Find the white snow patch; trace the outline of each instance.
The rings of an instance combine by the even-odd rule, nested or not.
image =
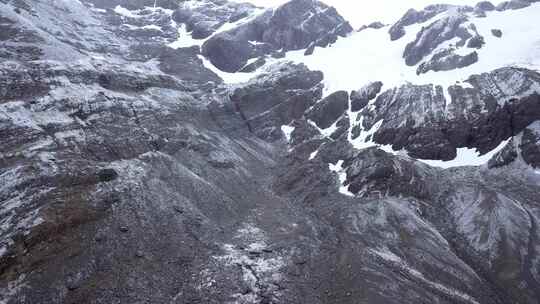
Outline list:
[[[170,47],[174,49],[175,49],[194,46],[201,46],[206,40],[207,39],[203,39],[197,40],[198,39],[193,39],[190,32],[187,32],[187,28],[185,24],[181,24],[178,28],[178,36],[177,40],[167,45]]]
[[[139,18],[141,17],[137,14],[133,12],[135,12],[121,6],[122,5],[118,5],[114,8],[114,12],[122,16],[130,18]]]
[[[157,25],[153,24],[151,25],[146,25],[141,28],[144,29],[152,29],[154,30],[163,31],[161,27]]]
[[[343,167],[344,160],[340,160],[335,164],[331,164],[330,162],[329,167],[330,171],[335,172],[337,173],[339,178],[340,186],[339,192],[345,195],[354,197],[354,194],[349,191],[346,185],[344,185],[347,179],[346,170],[347,169]]]
[[[309,160],[312,160],[318,155],[319,151],[318,149],[316,150],[310,154]]]
[[[446,168],[468,166],[480,166],[484,165],[495,155],[500,151],[509,143],[510,139],[502,142],[496,148],[482,156],[476,149],[462,148],[457,149],[457,155],[455,159],[450,161],[434,160],[417,160],[434,167]]]
[[[281,127],[282,132],[284,133],[288,142],[292,141],[291,140],[291,136],[293,132],[295,129],[295,127],[287,126],[285,126],[285,125]]]

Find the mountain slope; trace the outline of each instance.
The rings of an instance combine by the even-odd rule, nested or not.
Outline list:
[[[540,81],[531,16],[538,14],[539,3],[514,1],[497,6],[484,3],[471,7],[436,5],[419,12],[411,10],[393,26],[373,26],[355,33],[336,10],[318,1],[295,0],[268,11],[251,5],[217,0],[190,1],[0,0],[0,303],[483,303],[538,303],[540,299],[540,199]],[[452,65],[468,54],[475,51],[479,61],[459,68]],[[492,54],[510,41],[522,47],[499,49],[499,58]]]

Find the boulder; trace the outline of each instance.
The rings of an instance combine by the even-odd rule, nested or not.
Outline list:
[[[348,92],[344,91],[337,91],[326,97],[322,100],[317,103],[306,115],[306,117],[316,123],[319,128],[324,129],[328,128],[334,124],[349,108],[349,96]]]

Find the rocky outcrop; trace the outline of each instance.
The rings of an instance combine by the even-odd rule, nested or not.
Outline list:
[[[519,9],[530,6],[531,1],[521,0],[514,0],[510,1],[505,1],[500,3],[496,8],[497,11],[514,10]]]
[[[194,39],[203,39],[208,37],[226,23],[233,23],[250,16],[255,13],[256,9],[253,5],[246,3],[242,3],[223,1],[182,1],[171,17],[175,22],[186,25],[186,29]]]
[[[405,49],[403,56],[407,65],[413,66],[420,62],[422,59],[433,51],[442,43],[454,38],[459,38],[460,40],[457,44],[457,46],[463,46],[468,39],[472,37],[467,29],[462,26],[468,19],[464,14],[456,13],[458,12],[437,20],[421,30],[417,35],[416,40],[408,44]]]
[[[281,138],[280,126],[289,124],[295,119],[301,118],[305,111],[319,100],[322,94],[322,73],[310,71],[303,65],[294,65],[289,63],[272,66],[264,73],[234,91],[230,98],[237,112],[242,116],[248,128],[259,137],[270,140],[275,140]]]
[[[448,9],[448,5],[431,5],[420,11],[413,9],[408,10],[403,17],[399,20],[389,29],[390,37],[392,41],[399,39],[405,35],[405,27],[415,24],[425,22],[436,16],[438,14]]]
[[[458,55],[450,51],[446,50],[435,54],[431,59],[420,64],[417,69],[417,75],[433,71],[437,72],[440,71],[447,71],[456,69],[466,67],[478,62],[478,54],[476,51],[464,56]]]
[[[538,73],[522,69],[512,68],[503,68],[493,72],[471,77],[468,81],[474,88],[464,88],[458,85],[448,88],[452,101],[446,101],[442,87],[405,85],[400,88],[388,90],[380,95],[375,102],[373,110],[367,109],[362,112],[364,114],[363,127],[368,131],[377,121],[384,120],[383,124],[374,135],[374,140],[381,144],[392,144],[395,150],[406,149],[414,158],[429,159],[442,159],[449,160],[455,157],[455,148],[462,147],[476,148],[483,154],[497,147],[500,142],[518,133],[540,117],[535,105],[538,101],[538,92],[540,81]]]
[[[311,120],[316,123],[319,128],[324,129],[328,128],[334,124],[343,114],[343,113],[349,109],[349,94],[345,91],[338,91],[326,97],[319,102],[307,113],[307,117]]]
[[[344,36],[352,31],[351,26],[339,15],[335,9],[317,1],[309,0],[293,0],[275,9],[270,9],[252,20],[231,30],[218,34],[209,39],[202,47],[203,54],[217,67],[223,71],[234,72],[246,64],[248,59],[271,53],[278,50],[292,50],[305,49],[312,43],[318,46],[325,46],[336,41],[338,36]]]
[[[359,90],[352,92],[350,96],[351,102],[351,111],[356,112],[361,110],[372,100],[380,93],[383,85],[383,83],[379,81],[368,84]]]

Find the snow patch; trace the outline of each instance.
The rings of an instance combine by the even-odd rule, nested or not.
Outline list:
[[[509,143],[510,139],[502,142],[494,149],[486,154],[482,155],[475,149],[465,148],[461,148],[457,149],[457,155],[455,159],[450,161],[434,160],[424,160],[418,159],[418,161],[422,162],[434,167],[445,168],[457,167],[468,166],[480,166],[484,165],[495,155],[499,152]]]
[[[281,127],[282,132],[284,133],[288,142],[292,141],[291,140],[291,136],[293,132],[295,129],[295,127],[287,126],[285,126],[285,125]]]
[[[328,164],[329,166],[330,171],[337,173],[339,178],[340,185],[339,192],[345,195],[354,197],[354,194],[349,191],[347,185],[346,187],[345,183],[347,179],[346,168],[343,167],[344,160],[340,160],[335,164]]]
[[[122,16],[130,18],[140,18],[139,14],[133,13],[137,11],[132,11],[128,9],[121,6],[122,5],[118,5],[114,8],[114,12]]]

